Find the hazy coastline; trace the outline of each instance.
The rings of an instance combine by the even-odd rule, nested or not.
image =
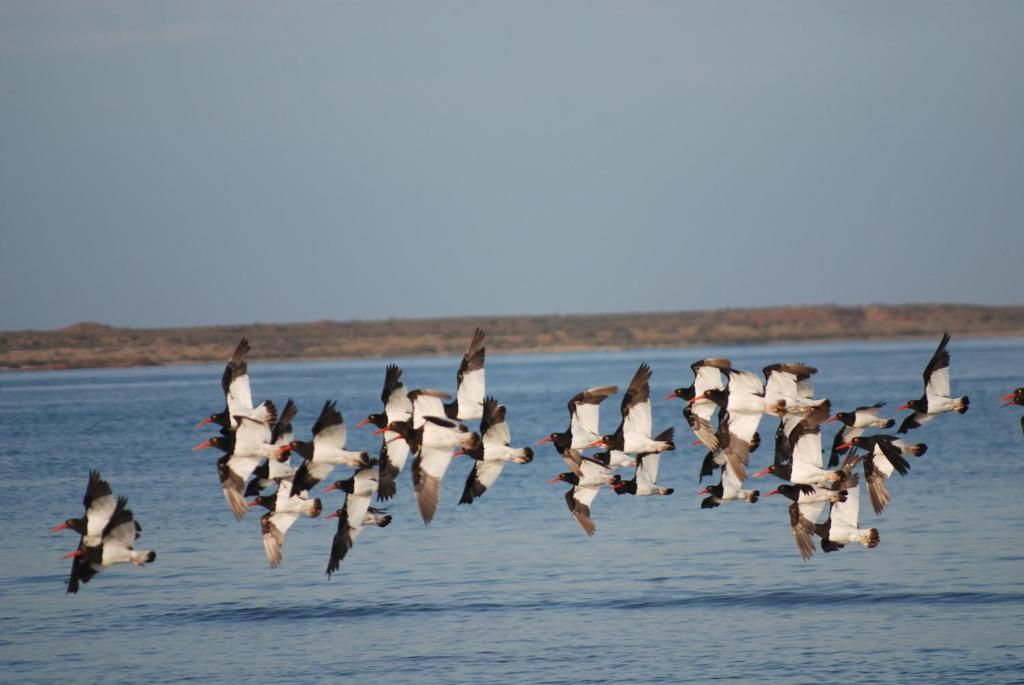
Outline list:
[[[551,352],[750,343],[930,337],[946,329],[956,336],[1024,336],[1024,306],[993,306],[950,304],[912,304],[908,305],[818,306],[602,314],[491,316],[365,321],[320,321],[304,323],[232,325],[172,328],[119,328],[96,323],[81,323],[55,330],[0,332],[0,371],[123,367],[216,362],[223,360],[240,337],[247,336],[253,341],[252,359],[344,359],[447,355],[460,353],[475,326],[488,330],[488,350],[497,353]]]

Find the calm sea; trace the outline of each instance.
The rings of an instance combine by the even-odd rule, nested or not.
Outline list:
[[[193,428],[197,420],[224,405],[218,382],[223,365],[0,375],[1,463],[6,480],[0,574],[0,679],[8,682],[129,680],[138,682],[325,681],[448,683],[749,682],[930,683],[1009,682],[1024,679],[1024,506],[1019,475],[1024,453],[1018,408],[1002,409],[997,398],[1024,383],[1024,339],[952,340],[953,391],[972,397],[968,414],[943,416],[910,436],[930,445],[906,478],[891,479],[892,503],[882,517],[872,515],[866,495],[861,504],[861,522],[881,530],[880,547],[852,547],[802,563],[793,544],[783,497],[701,511],[696,477],[703,452],[689,443],[679,405],[659,398],[691,380],[689,362],[708,355],[728,355],[739,368],[755,370],[776,361],[803,361],[819,368],[815,390],[838,410],[885,399],[889,417],[899,404],[920,394],[920,377],[935,341],[726,347],[574,354],[487,356],[488,390],[506,404],[514,442],[527,445],[567,424],[566,401],[575,391],[602,384],[627,384],[639,361],[651,364],[656,429],[676,425],[681,449],[662,459],[662,483],[677,488],[670,498],[632,498],[602,492],[593,505],[598,534],[589,540],[565,509],[563,485],[546,484],[564,465],[550,446],[541,447],[533,464],[508,466],[494,488],[472,506],[456,506],[470,461],[457,459],[445,480],[438,516],[429,528],[419,520],[408,475],[402,473],[390,528],[366,530],[333,580],[324,576],[335,519],[300,520],[288,534],[283,565],[271,571],[264,560],[257,514],[236,523],[220,493],[213,450],[191,452],[211,431]],[[145,530],[139,546],[158,550],[158,560],[145,568],[121,567],[100,574],[76,596],[63,594],[69,562],[59,560],[78,540],[72,533],[48,535],[48,529],[80,511],[88,469],[100,469],[118,494],[125,494]],[[306,436],[323,400],[336,397],[349,425],[376,410],[386,361],[279,363],[250,363],[254,397],[298,401],[297,433]],[[400,360],[408,387],[454,388],[456,358]],[[375,452],[379,442],[365,430],[350,431],[350,445]],[[607,402],[603,428],[614,429],[619,396]],[[751,460],[758,470],[771,458],[764,446]],[[324,495],[326,512],[342,504],[340,494]]]

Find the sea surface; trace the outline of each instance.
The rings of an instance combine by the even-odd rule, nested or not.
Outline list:
[[[603,491],[593,503],[598,535],[588,539],[566,509],[563,484],[546,483],[565,467],[549,444],[537,448],[533,464],[508,466],[494,487],[472,506],[456,505],[471,461],[458,457],[447,473],[437,516],[429,528],[420,521],[407,472],[401,474],[391,527],[366,529],[334,578],[324,576],[336,519],[301,519],[287,535],[282,566],[271,571],[264,558],[257,511],[236,522],[220,493],[213,450],[189,450],[213,432],[195,422],[224,406],[219,381],[223,365],[0,374],[1,462],[5,476],[0,554],[0,682],[131,682],[604,683],[754,682],[763,683],[1004,683],[1024,680],[1024,506],[1020,474],[1024,456],[1019,407],[1002,408],[998,398],[1024,382],[1024,339],[952,339],[953,393],[971,396],[970,412],[942,416],[909,436],[930,446],[905,478],[891,478],[892,503],[878,518],[863,493],[860,522],[879,529],[882,543],[872,551],[856,545],[802,563],[794,545],[782,496],[701,511],[697,476],[703,451],[692,446],[679,403],[660,400],[667,392],[691,382],[690,362],[709,355],[730,356],[736,367],[757,371],[773,361],[802,361],[817,367],[816,396],[832,398],[834,411],[886,400],[885,417],[921,392],[921,373],[938,340],[927,341],[745,346],[575,354],[507,355],[488,349],[487,389],[506,405],[514,444],[527,445],[567,425],[566,401],[580,389],[614,382],[625,388],[640,361],[651,364],[656,430],[674,424],[680,449],[662,458],[661,483],[677,488],[671,497],[634,498]],[[249,364],[254,397],[299,403],[296,433],[306,437],[324,400],[335,398],[349,425],[378,410],[385,363],[398,361],[408,387],[454,389],[457,358]],[[71,532],[48,535],[49,528],[80,512],[88,470],[99,469],[118,495],[126,495],[145,533],[136,546],[155,549],[159,558],[142,569],[127,564],[101,573],[75,596],[63,592],[70,562],[60,560],[78,541]],[[376,452],[380,441],[364,429],[350,431],[350,446]],[[619,395],[605,403],[601,427],[610,433],[617,421]],[[751,457],[751,474],[770,462],[770,442]],[[341,493],[324,494],[325,514],[342,505]],[[775,419],[763,420],[762,436],[773,435]],[[775,479],[758,479],[763,494],[774,487]],[[827,447],[837,424],[823,430]]]

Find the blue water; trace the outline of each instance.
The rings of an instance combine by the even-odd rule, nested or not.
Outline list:
[[[688,446],[663,459],[661,481],[677,490],[668,498],[617,497],[604,491],[593,504],[598,534],[588,540],[564,506],[564,486],[545,483],[564,468],[551,446],[539,448],[533,464],[508,466],[495,487],[473,506],[456,506],[470,461],[457,459],[445,480],[438,516],[429,528],[419,521],[408,477],[402,474],[390,528],[366,530],[332,581],[324,576],[335,520],[300,520],[288,535],[282,567],[271,571],[265,562],[256,514],[236,523],[220,493],[212,451],[190,452],[210,432],[192,427],[198,419],[223,407],[218,366],[0,374],[0,424],[6,442],[0,457],[6,484],[0,575],[0,680],[11,682],[115,679],[154,682],[351,679],[366,682],[468,683],[731,682],[1007,682],[1024,679],[1024,514],[1018,476],[1024,453],[1018,408],[1001,409],[997,398],[1024,382],[1024,340],[954,340],[951,347],[953,390],[972,397],[968,414],[944,416],[910,435],[930,446],[907,477],[891,479],[892,504],[877,518],[863,496],[861,521],[881,531],[880,547],[853,547],[803,563],[794,549],[783,497],[700,511],[697,478],[702,451]],[[819,368],[816,390],[839,410],[886,399],[889,410],[920,394],[920,374],[937,341],[726,347],[577,354],[488,356],[488,389],[507,405],[514,443],[527,444],[565,426],[567,397],[588,386],[627,383],[640,360],[653,366],[652,395],[657,398],[690,380],[689,362],[713,354],[730,356],[737,367],[755,370],[775,361],[803,361]],[[88,469],[99,468],[145,526],[140,546],[158,550],[158,560],[145,568],[121,567],[101,573],[76,596],[63,593],[69,562],[59,560],[77,541],[73,534],[48,535],[47,529],[79,512]],[[324,398],[335,398],[350,424],[378,408],[385,361],[282,363],[250,363],[254,397],[298,401],[297,434],[306,435]],[[400,360],[408,386],[452,388],[457,359]],[[679,404],[655,400],[655,429],[671,424],[686,437]],[[351,432],[350,444],[376,452],[378,441],[365,430]],[[612,430],[619,397],[614,397],[602,426]],[[752,456],[752,468],[768,463],[769,448]],[[324,495],[327,511],[341,505],[341,496]]]

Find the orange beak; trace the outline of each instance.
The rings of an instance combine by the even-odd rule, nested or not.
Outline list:
[[[537,441],[535,444],[540,445],[540,444],[544,444],[549,442],[553,442],[553,438],[549,436],[548,436]]]
[[[211,441],[207,441],[197,445],[192,448],[192,451],[199,451],[206,448],[212,447],[213,445]]]
[[[754,475],[753,477],[757,478],[758,477],[762,477],[768,475],[770,472],[770,468],[767,468],[755,474]]]
[[[65,529],[69,527],[69,525],[65,522],[53,528],[48,532],[51,533],[55,533],[61,530]]]
[[[202,426],[213,422],[213,418],[207,417],[202,420],[196,424],[196,427],[200,427]]]

